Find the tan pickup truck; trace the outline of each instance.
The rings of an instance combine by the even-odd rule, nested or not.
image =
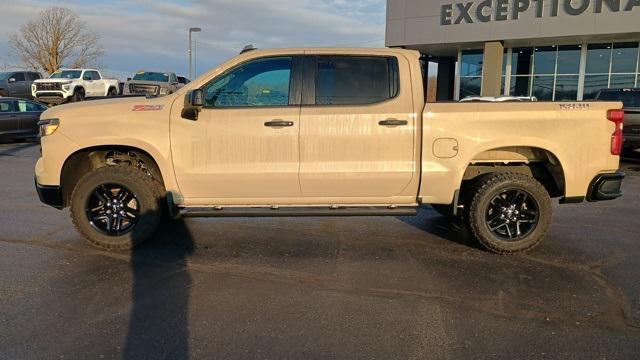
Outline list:
[[[509,102],[425,103],[423,78],[419,52],[396,49],[322,49],[253,50],[239,55],[166,97],[109,99],[61,106],[47,110],[41,117],[42,155],[35,167],[36,186],[42,201],[58,208],[70,207],[73,221],[79,231],[97,247],[116,250],[130,249],[152,236],[163,217],[228,217],[414,215],[421,204],[434,204],[439,211],[465,220],[478,240],[490,250],[501,253],[525,252],[543,240],[552,219],[551,198],[559,198],[560,203],[617,199],[624,174],[618,171],[623,115],[620,102]]]

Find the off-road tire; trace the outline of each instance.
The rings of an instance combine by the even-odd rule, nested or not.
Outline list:
[[[476,185],[475,190],[465,217],[469,227],[475,237],[484,247],[493,252],[501,254],[510,254],[527,252],[539,245],[546,235],[552,219],[552,209],[550,196],[542,184],[530,176],[517,173],[497,173],[486,177]],[[537,205],[537,222],[531,232],[516,241],[506,241],[494,233],[488,225],[487,214],[491,201],[504,191],[519,190],[527,194]]]
[[[154,235],[162,218],[163,208],[166,207],[163,197],[163,190],[158,182],[135,168],[122,166],[104,166],[88,173],[79,180],[71,195],[71,217],[76,228],[92,245],[105,250],[130,250],[143,243]],[[137,222],[129,232],[119,236],[108,235],[95,228],[91,223],[86,211],[87,204],[92,193],[99,185],[115,183],[124,186],[132,191],[140,205],[140,215]]]
[[[71,102],[80,102],[84,100],[85,96],[84,90],[80,88],[79,89],[75,89],[71,99]]]
[[[115,88],[111,88],[108,90],[107,97],[113,97],[117,96],[117,92]]]

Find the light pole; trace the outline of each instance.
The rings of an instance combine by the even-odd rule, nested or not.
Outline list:
[[[192,27],[188,29],[188,40],[189,44],[188,48],[189,66],[189,80],[193,80],[192,73],[192,35],[190,35],[194,32],[201,32],[202,30],[201,28],[197,27]]]

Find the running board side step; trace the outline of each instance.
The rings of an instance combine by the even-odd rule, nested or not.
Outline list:
[[[184,208],[180,210],[180,216],[188,218],[189,217],[335,217],[376,216],[413,216],[417,215],[417,209],[413,207],[363,207],[359,208],[343,207],[336,208],[322,207],[279,207],[275,208],[227,208],[223,209],[217,208]]]

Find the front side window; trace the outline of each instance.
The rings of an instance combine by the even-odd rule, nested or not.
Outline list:
[[[31,102],[22,100],[18,100],[20,101],[17,101],[18,109],[19,112],[41,112],[45,110],[44,106]]]
[[[205,100],[205,107],[223,108],[230,107],[288,106],[289,98],[292,68],[292,57],[279,57],[259,59],[246,63],[215,79],[204,88]]]
[[[319,56],[317,62],[315,104],[320,105],[363,105],[381,102],[396,96],[398,91],[397,81],[398,77],[397,62],[396,58],[378,57],[336,56]]]
[[[14,78],[16,82],[23,82],[25,81],[25,77],[24,73],[16,73],[11,77]]]

